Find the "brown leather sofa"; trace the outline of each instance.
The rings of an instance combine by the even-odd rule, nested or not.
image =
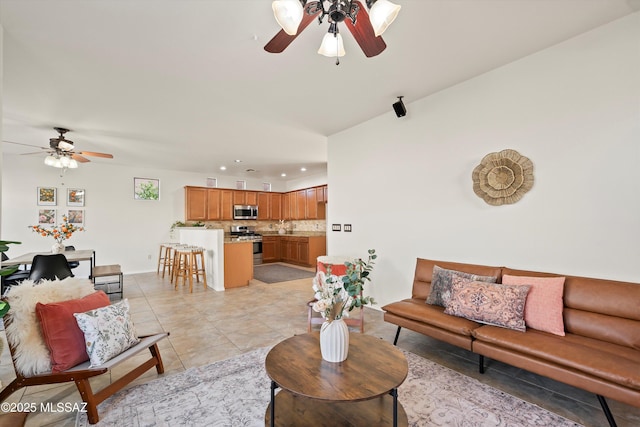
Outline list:
[[[431,288],[433,266],[485,276],[496,276],[499,284],[503,275],[547,277],[556,277],[562,275],[488,266],[429,260],[417,258],[411,298],[382,306],[385,321],[398,325],[394,345],[398,340],[400,331],[403,327],[466,349],[479,355],[480,372],[484,372],[484,356],[596,393],[610,426],[616,425],[605,399],[608,397],[640,408],[640,284],[565,275],[563,317],[566,336],[560,336],[528,328],[523,332],[479,323],[443,313],[445,308],[425,303]]]

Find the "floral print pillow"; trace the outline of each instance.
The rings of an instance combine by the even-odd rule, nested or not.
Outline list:
[[[435,265],[433,269],[431,287],[431,291],[425,303],[435,305],[446,307],[451,296],[451,292],[452,282],[454,277],[460,277],[472,281],[478,281],[496,283],[497,277],[493,276],[483,276],[452,270],[445,269]]]
[[[453,279],[451,297],[444,313],[491,325],[498,326],[523,332],[526,330],[524,318],[524,312],[527,296],[530,289],[530,285],[505,285],[492,283],[469,281],[458,277]]]
[[[119,302],[106,307],[100,308],[82,313],[75,313],[76,322],[84,334],[86,347],[92,367],[101,365],[139,342],[133,323],[130,317],[128,299]]]

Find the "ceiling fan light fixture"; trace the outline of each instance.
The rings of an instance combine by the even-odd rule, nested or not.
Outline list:
[[[70,169],[74,169],[78,168],[78,163],[75,159],[71,158],[68,167]]]
[[[370,10],[370,20],[376,36],[380,36],[395,19],[402,7],[387,0],[367,0],[367,5]]]
[[[75,146],[71,143],[65,140],[60,140],[58,143],[58,144],[57,148],[64,151],[71,151],[74,147]]]
[[[302,3],[298,0],[276,0],[272,2],[272,7],[274,14],[276,20],[282,29],[289,35],[296,35],[304,14]]]
[[[318,54],[328,57],[341,57],[345,55],[345,51],[342,37],[337,30],[337,25],[334,29],[335,24],[331,24],[329,31],[324,37],[322,41],[321,45],[318,51]]]
[[[59,160],[61,165],[63,165],[60,167],[68,168],[70,164],[72,159],[66,156],[62,156]]]
[[[48,166],[57,167],[55,166],[58,161],[58,160],[55,156],[49,155],[44,159],[44,164]]]

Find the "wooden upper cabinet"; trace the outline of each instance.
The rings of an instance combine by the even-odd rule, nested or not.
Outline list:
[[[217,189],[207,189],[207,220],[221,220],[221,190]]]
[[[278,220],[283,219],[282,212],[282,194],[278,193],[268,193],[270,198],[270,219],[274,220]]]
[[[236,205],[246,205],[246,192],[244,191],[238,190],[234,190],[232,191],[233,195],[233,204]]]
[[[250,205],[258,205],[258,192],[252,191],[245,191],[245,204]]]
[[[270,213],[271,215],[271,202],[270,193],[265,192],[261,192],[257,194],[258,216],[258,220],[265,220],[272,219]]]
[[[297,214],[295,219],[305,219],[307,218],[306,213],[306,191],[304,190],[299,190],[295,192],[296,198],[295,196],[297,207],[297,211],[296,209]]]
[[[186,186],[185,189],[185,216],[187,221],[203,221],[207,219],[207,188],[195,187]]]
[[[306,208],[306,219],[318,219],[318,209],[317,192],[318,192],[316,187],[305,190]]]
[[[220,199],[221,212],[220,219],[223,220],[233,220],[233,196],[234,190],[221,190]]]
[[[290,201],[290,197],[291,197],[290,193],[283,193],[281,201],[282,219],[286,220],[290,220],[291,218]]]

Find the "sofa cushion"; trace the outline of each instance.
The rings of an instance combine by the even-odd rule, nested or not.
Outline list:
[[[486,342],[494,346],[501,347],[543,361],[551,362],[555,364],[634,389],[640,391],[640,372],[638,365],[639,351],[628,347],[607,343],[603,341],[569,333],[562,337],[548,333],[531,329],[524,334],[511,330],[489,326],[482,326],[473,331],[473,335],[478,342]]]
[[[446,307],[451,296],[451,292],[452,282],[454,277],[461,277],[472,281],[495,282],[498,277],[492,276],[484,276],[453,270],[445,269],[437,265],[435,265],[433,269],[433,273],[431,285],[431,291],[425,303]]]
[[[61,280],[42,280],[37,286],[32,280],[26,280],[17,285],[13,286],[7,296],[7,300],[11,307],[8,315],[10,320],[5,325],[7,340],[13,348],[14,366],[19,373],[26,376],[51,372],[51,364],[50,353],[45,343],[37,317],[35,307],[38,302],[45,303],[57,302],[79,298],[95,292],[93,285],[90,279],[70,278]]]
[[[405,318],[425,323],[454,333],[467,336],[471,336],[473,330],[482,325],[467,319],[449,315],[444,313],[444,307],[426,304],[423,299],[406,299],[404,300],[388,304],[382,307],[383,311]]]
[[[502,283],[506,285],[530,285],[531,287],[527,296],[524,313],[525,324],[530,328],[548,332],[561,336],[565,336],[563,317],[563,297],[565,277],[550,277],[516,276],[504,274],[502,278]]]
[[[525,285],[506,285],[491,283],[472,281],[459,277],[453,277],[451,297],[444,313],[453,315],[488,324],[522,331],[526,330],[524,319],[524,309],[527,295],[531,286]]]
[[[98,291],[82,298],[48,304],[36,303],[36,313],[40,323],[45,342],[51,355],[52,372],[61,372],[71,368],[89,359],[86,349],[84,335],[77,325],[76,320],[73,314],[107,306],[111,303],[109,297],[102,291]]]
[[[109,306],[89,311],[85,313],[78,313],[74,314],[79,327],[84,333],[86,348],[92,367],[101,365],[139,342],[134,326],[129,314],[129,301],[125,299],[119,302]]]

